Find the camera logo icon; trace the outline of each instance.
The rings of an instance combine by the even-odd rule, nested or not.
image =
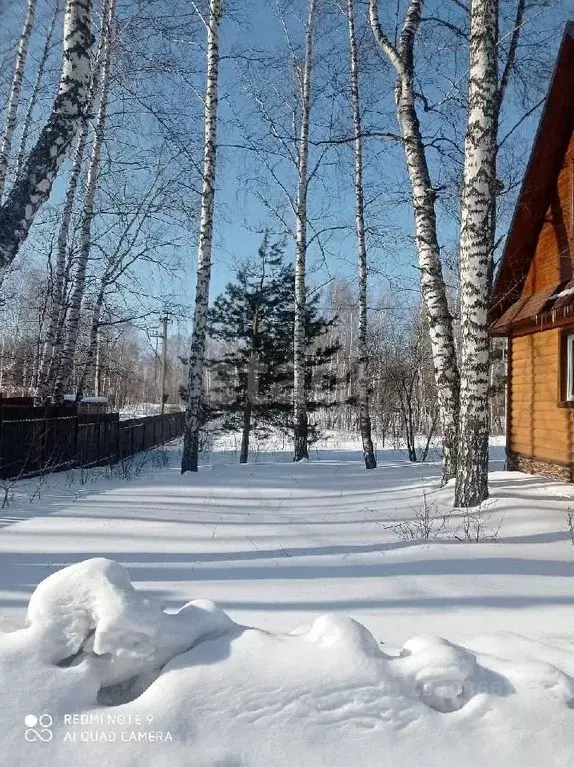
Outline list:
[[[26,727],[25,734],[25,739],[29,742],[41,741],[44,742],[51,742],[53,735],[51,728],[53,723],[52,717],[47,714],[43,714],[38,717],[32,713],[25,716],[24,722]]]

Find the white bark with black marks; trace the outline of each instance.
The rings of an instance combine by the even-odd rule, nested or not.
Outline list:
[[[443,484],[455,476],[457,451],[459,402],[459,377],[452,321],[441,264],[436,221],[435,200],[436,194],[431,181],[415,100],[414,42],[421,19],[423,0],[410,0],[398,46],[392,45],[382,30],[378,16],[378,0],[369,0],[370,22],[377,43],[394,67],[397,74],[396,97],[397,116],[401,132],[410,182],[415,224],[415,239],[420,271],[421,289],[428,320],[435,378],[437,390],[444,451],[442,479]]]
[[[29,99],[24,118],[17,157],[16,166],[14,172],[14,179],[19,176],[23,168],[30,129],[32,122],[33,113],[39,97],[48,60],[59,11],[59,1],[55,6],[50,21],[46,35],[44,46],[40,59],[31,95]]]
[[[52,397],[56,404],[63,402],[64,396],[71,385],[72,374],[78,337],[82,303],[85,291],[86,277],[91,248],[95,197],[98,185],[102,144],[106,125],[112,53],[112,44],[114,21],[114,0],[107,0],[102,35],[104,37],[99,102],[94,128],[94,134],[85,185],[79,237],[79,251],[72,280],[72,286],[64,330],[64,337],[60,363],[55,382]]]
[[[59,89],[49,118],[43,129],[20,174],[0,208],[0,283],[27,237],[36,214],[43,203],[48,199],[59,168],[81,123],[86,107],[89,89],[92,40],[91,25],[92,0],[67,0],[64,22],[64,35],[63,58]]]
[[[43,404],[50,398],[60,362],[62,347],[62,333],[65,316],[64,300],[65,296],[69,235],[77,189],[79,184],[88,132],[88,125],[86,121],[79,134],[68,182],[56,244],[56,255],[51,284],[51,300],[38,374],[38,385],[35,399],[37,405]]]
[[[189,360],[186,412],[181,472],[198,471],[199,449],[199,436],[201,427],[203,375],[204,367],[210,280],[216,174],[216,141],[219,67],[219,29],[222,11],[220,0],[210,0],[207,28],[207,78],[204,113],[204,156],[203,165],[197,275],[193,329]]]
[[[367,283],[368,277],[364,206],[362,125],[360,107],[359,76],[358,55],[354,16],[354,0],[347,0],[347,12],[349,33],[351,102],[353,122],[354,154],[354,184],[356,213],[355,218],[357,241],[359,318],[358,341],[358,388],[359,422],[366,470],[376,468],[376,461],[372,439],[369,405],[369,361],[367,339]]]
[[[65,323],[65,308],[64,303],[66,288],[66,277],[69,271],[68,264],[70,231],[75,201],[82,172],[84,157],[89,131],[88,113],[92,109],[101,80],[102,67],[106,49],[106,31],[102,28],[93,72],[89,88],[86,113],[82,120],[71,165],[56,243],[56,257],[52,276],[50,309],[48,315],[44,341],[39,365],[38,382],[35,399],[37,405],[43,404],[51,398],[61,362],[63,335],[63,327]],[[103,18],[106,19],[111,0],[105,0],[103,7]]]
[[[76,402],[80,402],[84,394],[87,383],[95,365],[96,359],[101,314],[104,302],[105,292],[107,286],[106,275],[101,280],[92,312],[88,348],[84,365],[76,391]]]
[[[464,171],[461,206],[460,260],[461,297],[460,301],[461,335],[460,437],[455,490],[455,506],[475,507],[488,497],[488,448],[489,426],[488,391],[489,385],[489,339],[488,324],[489,278],[494,238],[493,202],[496,192],[496,148],[499,105],[497,59],[498,37],[498,0],[472,0],[468,108]]]
[[[12,141],[17,123],[17,116],[28,49],[34,23],[37,0],[28,0],[24,21],[19,42],[11,88],[7,103],[4,130],[0,143],[0,201],[2,200],[11,156]]]
[[[309,0],[305,47],[305,56],[298,74],[300,91],[301,120],[297,153],[297,165],[298,183],[295,207],[296,222],[295,295],[294,330],[294,385],[293,389],[294,407],[294,461],[308,459],[308,423],[306,382],[306,353],[307,349],[306,328],[306,266],[307,244],[307,207],[309,138],[311,103],[311,81],[316,9],[317,0]]]

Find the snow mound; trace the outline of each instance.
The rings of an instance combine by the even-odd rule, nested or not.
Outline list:
[[[569,767],[574,763],[574,741],[572,737],[574,644],[570,638],[544,645],[509,634],[478,639],[465,648],[432,635],[420,635],[406,642],[398,656],[386,655],[366,628],[351,618],[326,614],[286,635],[237,625],[213,603],[199,599],[170,614],[133,588],[126,571],[118,563],[98,557],[58,571],[40,584],[30,599],[27,628],[0,636],[0,694],[6,763],[11,765],[76,767],[80,759],[83,767],[145,767],[203,765],[349,765],[441,767],[538,767],[542,764]]]
[[[435,710],[445,713],[460,709],[467,701],[470,696],[469,686],[476,668],[476,657],[471,653],[439,637],[429,636],[418,636],[405,643],[400,654],[401,659],[396,661],[403,675],[413,682],[421,700]]]
[[[303,634],[306,641],[314,642],[324,647],[331,647],[336,646],[347,653],[349,657],[357,657],[362,655],[376,657],[382,654],[374,638],[364,626],[356,621],[345,616],[327,614],[319,617],[315,620],[307,632]]]
[[[103,558],[94,558],[68,567],[53,574],[39,584],[30,599],[27,620],[38,639],[39,652],[46,661],[65,666],[89,660],[102,686],[114,685],[142,674],[158,670],[171,658],[189,648],[200,638],[227,630],[234,622],[215,605],[205,600],[188,603],[175,614],[164,613],[158,603],[145,598],[133,588],[126,570],[114,561]]]

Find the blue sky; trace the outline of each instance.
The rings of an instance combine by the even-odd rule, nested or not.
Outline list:
[[[216,221],[213,260],[212,297],[221,291],[226,281],[233,277],[233,264],[236,259],[252,255],[256,252],[265,228],[278,232],[282,230],[282,225],[256,197],[244,180],[246,175],[254,179],[267,179],[273,202],[284,204],[284,220],[294,227],[294,217],[288,206],[286,198],[266,173],[255,155],[224,147],[230,143],[240,143],[244,140],[238,128],[230,125],[237,102],[237,89],[241,89],[241,79],[234,61],[224,61],[222,67],[220,143],[224,145],[219,154],[219,173],[217,189],[218,211]],[[327,237],[327,257],[312,243],[309,252],[310,280],[321,285],[337,274],[355,278],[355,247],[353,227],[354,202],[352,190],[352,150],[349,145],[338,152],[338,174],[347,177],[342,181],[338,177],[334,185],[327,179],[310,187],[311,209],[326,207],[325,226],[348,226],[346,230],[338,229]],[[285,39],[276,16],[264,0],[255,0],[251,7],[249,33],[231,20],[223,23],[221,43],[223,56],[235,53],[251,46],[258,50],[274,50],[278,48],[286,52]],[[409,227],[409,211],[394,208],[392,226]],[[292,16],[290,27],[293,41],[302,49],[304,29]],[[340,46],[342,57],[348,55],[345,20],[341,13],[340,37],[335,39]],[[393,264],[388,273],[403,273],[410,271],[406,259],[404,264]],[[325,103],[314,104],[311,119],[316,119]],[[243,92],[243,106],[253,115],[248,95]],[[283,168],[284,174],[293,189],[294,173]],[[287,238],[287,255],[293,255],[293,243]],[[317,47],[318,57],[325,54],[320,42]],[[377,225],[386,225],[379,215]],[[322,132],[311,129],[317,138]],[[367,158],[371,148],[365,147]],[[323,176],[328,176],[330,171],[326,170]],[[393,123],[387,130],[396,128]],[[252,179],[252,187],[258,184]],[[311,230],[309,239],[314,238]],[[348,108],[342,104],[343,111]]]
[[[254,153],[228,146],[246,141],[238,122],[247,122],[254,135],[264,135],[266,126],[254,115],[253,99],[244,86],[245,63],[234,55],[285,50],[285,39],[276,15],[267,0],[251,0],[250,4],[228,5],[221,32],[221,64],[219,149],[211,297],[215,297],[233,275],[234,263],[256,253],[264,228],[279,232],[281,226],[265,205],[279,206],[287,224],[293,225],[293,214],[287,210],[286,199]],[[368,139],[365,146],[365,181],[367,198],[379,195],[367,212],[367,224],[378,229],[370,241],[371,285],[374,294],[384,294],[399,306],[417,301],[416,257],[412,243],[412,216],[402,150],[397,143]],[[353,229],[352,150],[344,146],[327,154],[325,169],[310,189],[310,210],[320,226],[335,227],[326,240],[324,253],[312,242],[309,251],[310,281],[319,286],[340,275],[354,279],[355,246]],[[315,81],[321,88],[312,112],[312,138],[319,140],[327,135],[326,123],[330,106],[336,103],[336,122],[343,133],[348,127],[348,107],[341,95],[328,95],[346,84],[348,45],[345,19],[332,4],[329,33],[321,27],[316,50],[318,63]],[[365,21],[365,3],[357,3],[357,27],[364,46],[362,62],[366,65],[361,84],[366,127],[389,132],[397,131],[392,101],[393,76],[387,64],[377,57]],[[421,87],[428,99],[440,104],[452,81],[464,88],[467,53],[464,46],[447,48],[424,27],[421,33],[421,50],[426,59],[420,70]],[[161,280],[141,270],[151,292],[173,294],[179,301],[191,305],[195,280],[196,232],[178,232],[177,254],[183,265],[179,280]],[[166,80],[166,95],[181,106],[183,127],[197,143],[201,140],[200,100],[193,94],[204,91],[204,56],[200,49],[193,51],[195,71],[187,88],[178,91]],[[565,0],[557,5],[538,8],[525,30],[539,35],[541,62],[553,57],[566,18],[574,16],[574,0]],[[534,112],[514,133],[507,145],[513,164],[511,180],[516,185],[528,153],[539,115]],[[457,234],[456,201],[439,193],[439,228],[447,262],[453,258]],[[260,92],[269,94],[274,85],[280,95],[289,78],[264,65],[254,68],[254,81]],[[293,0],[287,22],[294,44],[301,50],[304,29],[295,11],[306,8],[304,0]],[[447,189],[448,173],[435,149],[428,151],[434,183]],[[529,98],[547,90],[547,69],[534,67],[534,78],[525,88]],[[524,95],[517,90],[511,94],[501,133],[522,114],[516,105]],[[281,161],[278,174],[289,189],[294,188],[293,168]],[[423,130],[429,138],[440,124],[421,109]],[[382,21],[388,31],[393,29],[390,5],[381,4]],[[63,173],[55,184],[52,203],[61,198],[66,180]],[[454,110],[451,136],[460,136],[461,113]],[[428,0],[426,13],[444,12],[440,0]],[[507,203],[501,219],[503,229],[512,207]],[[23,4],[14,2],[12,7],[19,17]],[[143,40],[154,49],[162,43]],[[287,242],[287,255],[292,256],[292,242]],[[500,175],[506,179],[503,159]],[[312,159],[321,150],[313,148]],[[265,148],[273,148],[267,137]],[[537,56],[534,46],[528,55]]]
[[[411,242],[412,222],[402,150],[397,146],[382,146],[378,140],[367,140],[366,155],[367,198],[370,184],[393,184],[393,194],[389,191],[386,205],[379,205],[371,221],[387,231],[378,245],[370,248],[373,271],[371,282],[374,291],[392,292],[400,303],[412,299],[411,289],[417,283],[416,256]],[[261,237],[259,231],[266,225],[273,229],[278,224],[243,184],[244,164],[256,165],[253,156],[247,159],[238,151],[222,149],[220,153],[217,198],[219,205],[216,221],[213,261],[212,296],[217,294],[232,275],[234,259],[255,253]],[[315,186],[311,192],[317,206],[329,206],[329,218],[344,221],[350,226],[347,232],[339,231],[330,242],[328,257],[323,261],[316,248],[311,248],[309,261],[316,269],[311,279],[321,285],[334,275],[344,275],[354,279],[355,250],[352,220],[354,202],[351,188],[352,152],[348,149],[338,153],[339,173],[347,176],[346,188],[338,179],[336,194],[331,195],[334,189]],[[232,20],[223,21],[221,42],[222,54],[228,55],[239,47],[272,48],[285,44],[277,19],[264,0],[255,0],[249,15],[253,22],[248,33]],[[389,98],[392,88],[392,76],[384,62],[373,62],[371,53],[370,70],[362,104],[379,91],[388,94],[380,99],[385,113],[379,122],[372,114],[369,121],[371,127],[392,132],[397,130]],[[551,58],[557,48],[565,20],[574,13],[574,2],[568,1],[555,6],[539,9],[525,29],[530,31],[537,26]],[[229,97],[238,86],[237,68],[231,60],[222,64],[221,143],[241,141],[241,136],[229,127],[229,114],[238,107],[237,93]],[[511,144],[514,167],[511,182],[516,185],[528,154],[540,112],[535,112],[514,132]],[[458,225],[446,206],[438,208],[440,236],[447,249],[456,241]],[[425,95],[439,101],[447,90],[448,77],[438,78],[442,62],[434,62],[425,85]],[[462,48],[444,61],[451,80],[456,78],[461,87],[465,88],[467,51]],[[501,130],[501,134],[522,115],[516,104],[522,95],[517,92],[509,94],[511,99]],[[340,59],[345,68],[348,54],[345,20],[341,15],[340,35],[330,39],[339,45]],[[544,94],[547,86],[546,72],[541,70],[531,89],[532,100],[536,91]],[[439,168],[437,155],[429,149],[429,160],[434,181],[445,174]],[[517,186],[500,213],[503,227],[508,220]],[[358,4],[358,29],[364,29],[365,15],[364,4]],[[295,41],[302,45],[302,25],[292,25]],[[423,129],[431,133],[434,127],[421,109]],[[369,165],[371,161],[381,170],[378,177],[369,176]],[[546,35],[541,30],[555,30],[554,34]],[[397,202],[397,189],[403,199]],[[375,160],[375,152],[383,154]],[[390,24],[383,14],[383,23]]]

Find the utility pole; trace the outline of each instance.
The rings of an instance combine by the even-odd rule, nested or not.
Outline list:
[[[162,357],[161,380],[161,409],[160,411],[163,416],[164,413],[166,394],[167,361],[167,330],[169,318],[167,310],[162,317]]]
[[[100,381],[100,369],[101,361],[100,356],[101,352],[100,348],[101,344],[101,334],[99,326],[98,328],[96,338],[96,357],[95,361],[94,384],[94,393],[96,397],[100,397],[100,388],[101,390]]]
[[[148,338],[155,338],[154,378],[154,391],[157,392],[157,363],[161,362],[159,394],[160,406],[160,413],[164,414],[166,396],[167,374],[167,363],[168,329],[169,318],[170,312],[165,309],[160,319],[162,324],[162,328],[161,332],[149,333]],[[158,339],[162,338],[162,343],[161,360],[158,352]]]

